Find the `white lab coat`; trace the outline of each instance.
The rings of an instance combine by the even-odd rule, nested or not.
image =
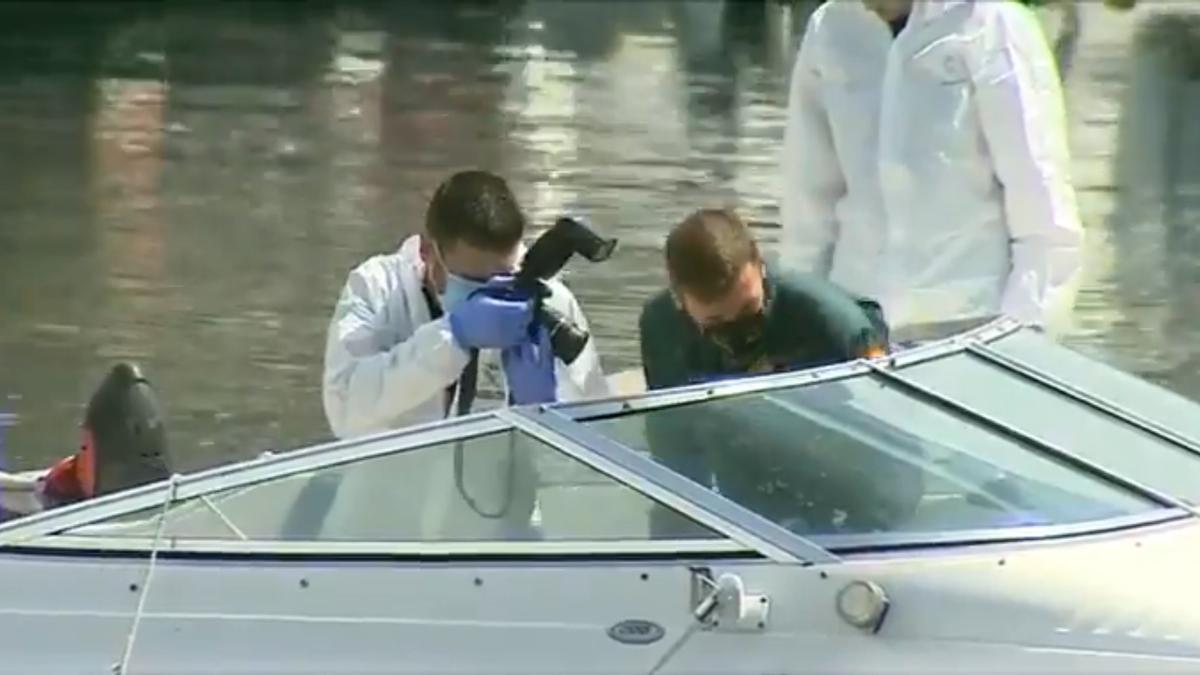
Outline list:
[[[333,313],[326,346],[322,396],[328,422],[337,437],[346,438],[441,419],[445,413],[445,389],[460,376],[470,356],[453,341],[446,317],[433,321],[423,293],[424,266],[419,253],[419,236],[406,239],[396,253],[369,258],[350,273]],[[513,431],[515,435],[479,437],[460,444],[447,443],[357,462],[337,470],[338,486],[316,538],[391,541],[498,540],[538,536],[535,515],[539,487],[538,466],[551,451],[531,437]],[[571,367],[556,360],[557,400],[576,400],[610,393],[591,339]],[[564,285],[553,279],[548,304],[586,329],[588,325],[576,299]],[[504,381],[497,350],[480,351],[480,395],[491,377]],[[474,411],[490,406],[488,400],[477,397]]]
[[[985,318],[1002,313],[1043,326],[1068,309],[1080,266],[1082,234],[1070,173],[1063,96],[1054,60],[1035,16],[1013,0],[916,0],[907,26],[894,39],[889,26],[859,0],[830,0],[816,10],[809,21],[792,74],[783,156],[781,261],[784,266],[825,276],[851,291],[878,299],[899,335],[908,327]]]
[[[423,294],[424,265],[419,253],[419,236],[408,238],[396,253],[375,256],[358,265],[349,275],[334,310],[327,337],[322,388],[325,413],[333,433],[342,439],[441,419],[445,411],[445,389],[459,378],[470,356],[453,341],[446,316],[433,322]],[[593,339],[582,353],[570,367],[556,360],[558,399],[564,401],[609,394]],[[548,304],[586,329],[588,324],[575,297],[563,284],[553,279]],[[481,352],[481,369],[498,361],[495,349]]]

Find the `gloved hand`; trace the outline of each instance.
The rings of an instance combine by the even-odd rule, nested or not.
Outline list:
[[[492,280],[485,286],[475,291],[451,310],[448,316],[451,332],[456,342],[464,349],[495,348],[503,349],[516,345],[523,340],[528,341],[529,326],[533,318],[533,300],[512,287],[511,278],[500,277]]]
[[[526,332],[526,338],[516,345],[502,351],[502,362],[510,394],[511,402],[516,405],[553,402],[556,397],[555,361],[548,331],[538,324],[531,339]]]

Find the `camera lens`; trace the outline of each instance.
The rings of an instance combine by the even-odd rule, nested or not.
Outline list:
[[[567,318],[549,307],[543,306],[539,312],[537,319],[549,333],[554,355],[568,365],[576,360],[586,345],[590,334],[582,330]]]

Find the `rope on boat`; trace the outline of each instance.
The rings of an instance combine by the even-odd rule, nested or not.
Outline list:
[[[200,498],[201,502],[212,511],[233,534],[240,540],[245,541],[248,539],[244,532],[230,519],[224,514],[214,502],[210,499],[208,495],[202,495]]]
[[[169,479],[166,494],[160,512],[152,545],[148,564],[142,583],[136,607],[121,660],[113,666],[112,671],[113,675],[128,675],[128,669],[149,590],[153,574],[155,570],[159,549],[166,520],[166,514],[171,504],[175,501],[180,474],[172,474]]]

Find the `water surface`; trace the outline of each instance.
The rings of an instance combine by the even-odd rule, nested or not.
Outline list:
[[[362,4],[313,9],[294,4],[75,5],[65,12],[31,4],[0,7],[0,413],[17,415],[6,441],[6,468],[34,467],[73,450],[83,403],[113,359],[136,359],[153,378],[168,406],[172,442],[185,469],[328,438],[318,390],[328,316],[347,271],[365,256],[391,249],[420,226],[427,197],[448,173],[477,165],[508,176],[534,221],[544,226],[563,211],[581,212],[622,240],[617,257],[605,264],[572,263],[569,280],[588,312],[608,371],[637,366],[636,317],[639,306],[663,281],[659,252],[666,228],[698,205],[736,205],[750,220],[777,221],[777,158],[784,119],[791,30],[807,9],[768,2],[465,2]],[[1073,111],[1083,209],[1089,226],[1088,272],[1068,343],[1199,397],[1196,251],[1200,250],[1200,134],[1182,122],[1200,111],[1200,93],[1176,48],[1164,49],[1162,34],[1179,35],[1183,20],[1148,29],[1128,54],[1066,45],[1072,74],[1092,88],[1082,109]],[[1119,127],[1122,141],[1110,152],[1088,138],[1092,130]],[[777,230],[763,228],[760,236],[772,250]],[[1125,86],[1136,55],[1139,85]],[[1080,45],[1092,28],[1084,16]]]

